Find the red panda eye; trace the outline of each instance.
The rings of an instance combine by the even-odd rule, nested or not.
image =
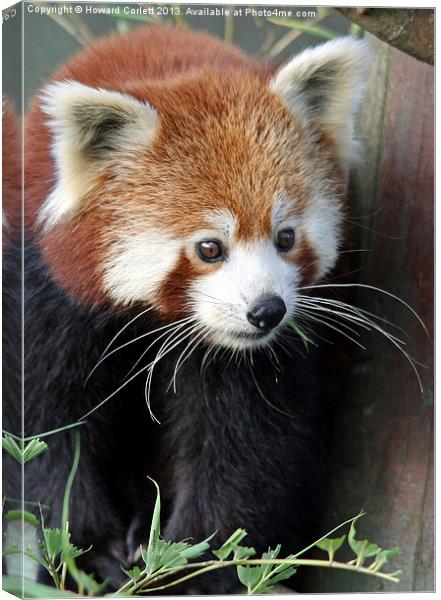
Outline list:
[[[201,259],[207,262],[213,262],[221,260],[224,256],[224,248],[222,243],[216,240],[207,240],[201,242],[197,244],[197,251]]]
[[[279,250],[284,252],[288,251],[292,249],[295,243],[295,233],[293,229],[286,229],[278,232],[276,239],[276,246]]]

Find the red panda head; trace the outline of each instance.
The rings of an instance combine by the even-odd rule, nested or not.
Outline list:
[[[366,62],[366,47],[360,42],[345,38],[302,53],[280,69],[269,81],[244,71],[201,70],[168,80],[129,84],[117,91],[90,88],[74,81],[59,81],[46,87],[41,106],[49,116],[56,181],[39,214],[43,248],[59,281],[75,295],[91,303],[107,302],[116,307],[153,305],[166,321],[192,316],[210,341],[231,347],[251,347],[268,342],[295,312],[297,289],[324,276],[335,265],[341,236],[344,171],[354,152],[353,119]]]

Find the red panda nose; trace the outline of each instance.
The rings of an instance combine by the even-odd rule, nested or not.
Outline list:
[[[247,314],[248,321],[254,326],[262,331],[268,331],[274,328],[280,323],[287,311],[284,301],[279,296],[264,296],[258,300],[256,304]]]

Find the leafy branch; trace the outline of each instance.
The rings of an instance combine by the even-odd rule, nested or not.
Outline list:
[[[338,569],[372,575],[394,583],[398,582],[399,571],[388,573],[381,570],[384,564],[399,553],[396,549],[392,550],[383,550],[378,546],[365,540],[361,541],[355,538],[355,523],[363,514],[357,515],[326,534],[306,548],[294,555],[290,555],[285,558],[279,558],[281,547],[270,549],[259,558],[250,558],[256,554],[255,548],[240,545],[247,534],[243,529],[237,529],[220,548],[211,551],[217,559],[198,562],[188,562],[199,558],[209,550],[209,542],[212,536],[194,545],[184,542],[168,542],[160,537],[160,493],[156,482],[157,496],[150,530],[149,541],[147,548],[140,547],[140,559],[144,564],[143,568],[136,566],[129,571],[124,571],[130,579],[111,596],[128,595],[161,591],[186,582],[195,577],[223,568],[236,567],[239,580],[250,595],[268,592],[278,583],[291,577],[299,566],[308,566]],[[335,561],[335,555],[346,539],[346,534],[338,538],[329,538],[335,531],[350,522],[348,542],[355,555],[354,559],[347,562]],[[305,552],[315,546],[326,551],[329,559],[308,559],[300,558]],[[372,562],[366,566],[365,559],[372,558]]]
[[[86,550],[77,548],[71,541],[71,534],[69,530],[69,505],[72,488],[80,460],[80,433],[76,430],[74,440],[74,460],[67,481],[64,493],[60,528],[50,528],[45,525],[42,508],[40,504],[40,520],[34,514],[21,509],[11,510],[5,514],[6,520],[26,522],[36,527],[41,525],[42,539],[38,542],[39,553],[29,547],[24,550],[24,555],[36,562],[50,574],[54,585],[58,592],[64,592],[68,572],[77,584],[78,593],[81,597],[86,591],[89,596],[95,596],[106,587],[107,582],[99,583],[93,577],[78,569],[75,562],[78,557],[89,551],[91,547]],[[23,438],[3,431],[3,448],[15,459],[21,464],[25,463],[48,449],[47,444],[38,438],[45,437],[79,426],[84,423],[76,423],[34,436]],[[40,597],[44,587],[40,584],[35,584],[39,588],[34,590],[34,582],[25,582],[30,589],[26,594],[31,597]],[[17,586],[16,578],[7,576],[4,580],[4,588],[12,592]],[[21,554],[20,548],[13,546],[4,549],[3,555]],[[42,595],[50,597],[52,594],[45,593]]]
[[[199,543],[192,544],[187,541],[166,541],[161,536],[161,506],[160,491],[157,483],[152,480],[157,491],[147,547],[140,546],[138,555],[139,564],[128,570],[122,569],[128,578],[126,583],[109,596],[130,595],[152,593],[170,588],[207,573],[224,568],[236,568],[237,576],[249,595],[267,593],[278,583],[289,578],[296,573],[297,568],[304,566],[339,569],[374,576],[396,584],[401,571],[387,572],[382,570],[384,565],[399,554],[398,549],[384,550],[374,543],[356,538],[355,522],[364,514],[362,513],[344,522],[296,554],[280,559],[281,545],[264,552],[260,558],[255,558],[256,549],[241,544],[248,533],[243,529],[238,529],[217,549],[210,549],[210,542],[215,533]],[[6,515],[6,519],[24,521],[34,526],[41,525],[42,537],[39,543],[39,553],[28,547],[23,554],[36,562],[50,574],[58,594],[62,596],[82,595],[97,596],[107,586],[107,582],[97,582],[93,576],[79,569],[75,559],[89,551],[78,548],[72,543],[69,528],[69,505],[72,488],[80,460],[80,434],[76,430],[73,462],[65,488],[60,528],[49,528],[45,526],[42,510],[40,506],[40,520],[32,513],[22,510],[11,510]],[[20,448],[17,442],[21,439],[7,432],[3,438],[16,444],[11,454],[22,463],[27,446]],[[346,541],[355,556],[347,562],[336,560],[335,556]],[[42,585],[26,582],[26,595],[30,597],[41,597]],[[327,559],[303,558],[304,554],[315,547],[327,553]],[[77,595],[66,591],[67,573],[77,584]],[[17,578],[5,577],[4,587],[8,592],[17,588]],[[348,533],[335,538],[329,537],[348,523],[350,528]],[[21,553],[17,546],[5,549],[4,555]],[[46,445],[36,435],[28,438],[28,444],[35,442]],[[207,555],[210,550],[216,559],[197,560]],[[27,460],[39,454],[36,447],[33,454],[29,451]],[[54,430],[41,435],[51,435],[61,430]]]

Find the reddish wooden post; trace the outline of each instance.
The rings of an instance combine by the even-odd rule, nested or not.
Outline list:
[[[425,392],[420,392],[416,377],[406,359],[389,343],[376,334],[362,336],[367,351],[355,352],[348,370],[345,401],[341,403],[337,417],[328,513],[323,528],[330,528],[354,515],[362,508],[368,513],[359,523],[360,535],[380,544],[383,548],[400,547],[402,554],[391,563],[391,570],[403,569],[399,585],[391,584],[372,577],[329,570],[314,570],[306,576],[307,592],[394,591],[434,591],[433,546],[434,534],[433,437],[433,183],[434,133],[433,110],[433,68],[371,38],[376,57],[360,121],[361,136],[366,139],[366,151],[362,166],[354,174],[351,185],[351,221],[359,225],[353,227],[354,247],[369,250],[357,254],[361,271],[347,280],[381,287],[407,301],[423,319],[429,331],[429,338],[416,320],[404,307],[387,296],[360,289],[355,294],[354,303],[399,325],[408,335],[406,350],[429,368],[419,367]]]

